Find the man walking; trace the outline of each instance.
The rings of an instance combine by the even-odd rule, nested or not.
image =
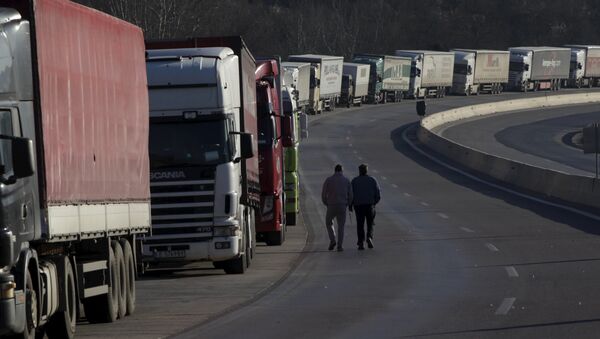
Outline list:
[[[330,240],[329,251],[333,250],[337,246],[337,251],[343,251],[344,230],[346,217],[346,210],[350,205],[353,199],[352,185],[348,179],[343,174],[342,165],[336,165],[334,174],[326,179],[323,185],[322,192],[322,203],[327,206],[326,219],[326,226]],[[336,240],[336,233],[333,226],[333,219],[337,220],[337,243]]]
[[[369,248],[373,248],[373,221],[375,213],[375,206],[380,200],[380,189],[376,179],[368,175],[367,172],[368,168],[366,164],[361,164],[359,167],[359,175],[352,180],[352,187],[354,196],[350,209],[354,209],[356,215],[358,240],[357,244],[359,250],[364,250],[365,232],[364,227],[365,219],[367,224],[367,236],[366,241]]]

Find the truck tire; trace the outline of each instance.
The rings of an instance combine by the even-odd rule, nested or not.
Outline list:
[[[281,231],[279,231],[269,232],[265,234],[265,238],[267,246],[281,246],[284,241],[284,231],[283,226]]]
[[[110,279],[108,289],[108,293],[85,299],[83,300],[84,309],[87,320],[91,323],[113,322],[117,319],[119,306],[118,301],[119,287],[118,266],[115,260],[115,255],[111,246],[108,247],[109,256],[107,265],[109,269]]]
[[[56,312],[50,319],[45,328],[48,338],[53,339],[72,339],[75,335],[77,316],[77,301],[76,287],[73,268],[68,257],[64,256],[59,259],[64,261],[64,274],[61,278],[60,286],[66,286],[65,292],[66,305],[60,305],[64,310]]]
[[[118,240],[112,240],[111,243],[115,256],[115,261],[117,265],[118,273],[119,284],[118,297],[118,318],[121,319],[125,317],[126,312],[127,278],[127,274],[123,250]]]
[[[222,266],[226,274],[241,274],[245,273],[246,269],[246,262],[245,255],[241,255],[237,258],[236,258],[222,262]]]
[[[33,280],[31,274],[29,270],[27,270],[25,283],[26,307],[26,314],[25,327],[23,332],[9,337],[7,338],[14,339],[35,339],[39,336],[43,336],[43,332],[37,328],[39,315],[38,310],[38,302],[37,293],[35,289],[33,284]]]
[[[127,282],[124,289],[122,286],[122,289],[126,290],[126,315],[130,315],[134,313],[136,300],[136,289],[135,287],[136,283],[135,262],[131,245],[127,239],[120,239],[120,243],[123,250],[124,261],[126,268]]]
[[[298,213],[292,212],[286,214],[287,225],[292,225],[292,226],[296,225],[296,214]]]

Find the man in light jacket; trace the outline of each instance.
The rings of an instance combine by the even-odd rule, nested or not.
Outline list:
[[[326,219],[326,226],[330,240],[329,251],[333,250],[337,246],[337,251],[343,251],[344,230],[346,217],[346,210],[350,205],[353,199],[352,185],[348,179],[343,174],[343,168],[340,164],[336,165],[334,174],[326,179],[323,185],[322,194],[322,203],[327,206]],[[336,240],[336,233],[333,226],[333,219],[336,219],[338,228],[337,231],[337,243]]]
[[[364,227],[365,219],[367,224],[367,236],[366,241],[369,248],[373,248],[373,222],[375,214],[375,206],[380,200],[380,189],[376,179],[368,175],[367,172],[368,168],[366,164],[361,164],[359,167],[359,175],[352,180],[352,187],[354,195],[350,210],[354,209],[356,214],[358,242],[357,243],[359,250],[364,250],[365,232]]]

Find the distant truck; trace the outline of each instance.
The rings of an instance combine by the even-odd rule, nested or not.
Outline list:
[[[518,91],[535,91],[545,89],[555,91],[560,89],[562,82],[569,78],[571,51],[569,48],[550,47],[509,47],[510,55],[509,78],[508,88]]]
[[[349,107],[355,105],[360,105],[365,101],[368,94],[368,90],[370,75],[370,65],[357,63],[343,63],[343,70],[342,87],[341,91],[340,104]]]
[[[283,114],[281,74],[279,58],[258,59],[255,73],[258,123],[259,171],[261,194],[260,212],[256,219],[256,231],[257,241],[264,241],[268,246],[281,245],[285,239],[286,223],[285,219],[284,164],[284,147],[291,147],[293,144],[289,135],[292,116]]]
[[[227,274],[242,274],[250,265],[255,247],[255,212],[260,206],[260,194],[258,150],[258,130],[256,102],[255,60],[241,37],[217,37],[213,38],[193,38],[188,40],[147,42],[147,63],[150,103],[150,157],[153,234],[144,241],[142,253],[146,264],[178,264],[196,261],[212,261],[215,268],[223,268]]]
[[[310,101],[311,70],[311,63],[291,62],[282,62],[283,74],[285,85],[292,90],[293,99],[297,108],[303,112],[307,112]]]
[[[580,88],[585,86],[590,88],[598,85],[600,78],[600,46],[586,45],[566,45],[565,47],[571,48],[571,59],[569,77],[567,83],[569,87],[573,87]]]
[[[483,93],[497,94],[501,93],[508,81],[510,55],[509,51],[483,50],[459,49],[454,49],[455,57],[453,83],[451,92],[455,94],[469,95]]]
[[[429,97],[443,98],[448,91],[452,86],[453,80],[454,58],[454,53],[450,52],[431,51],[423,50],[396,50],[395,54],[398,56],[408,57],[412,59],[411,78],[409,96],[414,98]]]
[[[137,236],[150,231],[150,204],[148,156],[148,98],[144,57],[144,38],[140,28],[105,14],[65,0],[37,0],[33,1],[2,1],[0,8],[0,50],[2,54],[0,78],[0,216],[0,336],[11,335],[22,338],[34,338],[45,334],[51,338],[74,338],[77,317],[84,312],[88,322],[111,322],[134,312],[136,296],[135,285]]]
[[[367,54],[355,54],[352,59],[354,63],[370,64],[370,73],[368,102],[376,104],[378,103],[395,102],[400,102],[410,88],[412,59],[408,57],[402,57],[385,55]]]
[[[305,54],[303,55],[290,55],[288,58],[289,61],[302,62],[308,62],[315,66],[314,71],[316,72],[314,78],[318,80],[316,84],[319,88],[319,101],[322,109],[331,110],[335,110],[335,107],[341,93],[341,88],[343,64],[343,57],[339,56],[316,55],[312,54]]]

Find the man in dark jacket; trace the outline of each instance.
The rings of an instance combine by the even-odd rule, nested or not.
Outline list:
[[[351,208],[353,208],[355,212],[357,221],[357,230],[358,240],[357,244],[359,250],[364,250],[365,233],[364,228],[365,219],[367,224],[367,236],[366,241],[369,248],[373,248],[373,221],[375,213],[375,206],[380,200],[380,189],[376,179],[367,174],[367,170],[368,168],[366,164],[361,164],[359,167],[359,175],[352,180],[353,200]]]
[[[329,250],[333,250],[337,244],[337,251],[343,251],[344,230],[346,217],[346,209],[350,207],[353,197],[352,187],[350,182],[343,174],[342,165],[335,165],[335,173],[326,179],[323,185],[322,192],[322,202],[327,207],[326,218],[326,225],[330,241]],[[337,220],[338,231],[336,240],[336,233],[333,227],[333,219]]]

